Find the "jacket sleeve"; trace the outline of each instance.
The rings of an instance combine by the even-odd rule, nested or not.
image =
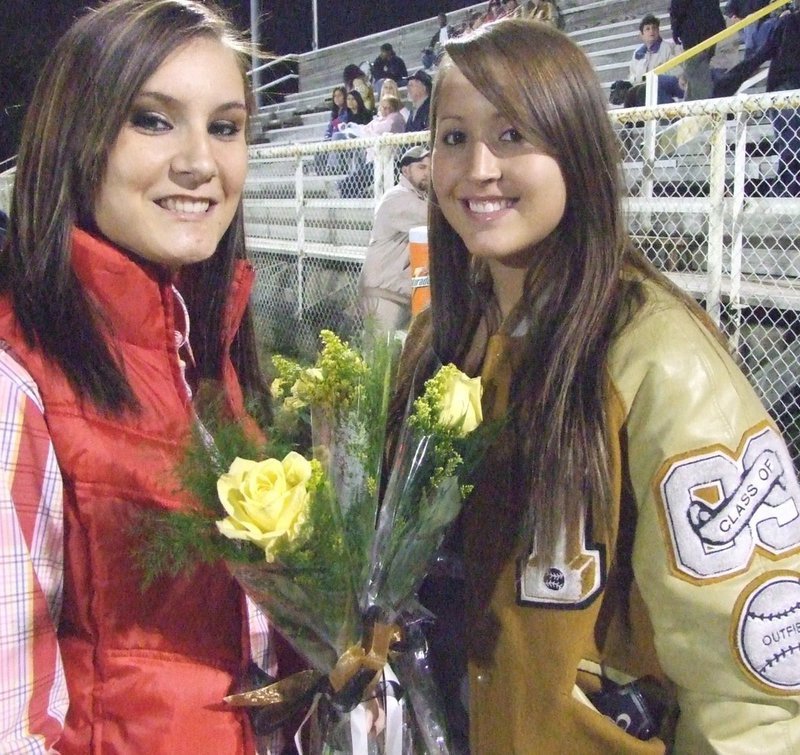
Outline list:
[[[0,437],[0,620],[0,753],[51,753],[62,732],[67,708],[67,692],[56,633],[63,588],[63,521],[61,477],[43,415],[40,401],[30,378],[6,352],[0,352],[0,397],[4,411]]]
[[[789,451],[745,377],[715,339],[682,306],[672,302],[639,315],[615,345],[610,364],[613,380],[628,411],[626,426],[627,470],[638,513],[633,554],[634,575],[651,619],[660,665],[676,686],[680,710],[674,751],[693,755],[747,752],[800,753],[800,492]]]
[[[398,192],[387,196],[381,207],[381,217],[384,224],[383,229],[386,235],[408,236],[409,229],[416,226],[425,225],[427,221],[427,203],[417,197],[410,192]]]

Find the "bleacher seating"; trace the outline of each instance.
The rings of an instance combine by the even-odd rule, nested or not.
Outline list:
[[[261,109],[253,125],[252,143],[272,146],[319,141],[329,117],[330,93],[346,64],[374,59],[382,43],[389,40],[412,72],[419,65],[421,51],[437,27],[435,18],[299,55],[299,91]],[[650,0],[606,0],[589,3],[562,1],[566,31],[589,57],[606,92],[614,80],[627,77],[629,62],[638,42],[638,23],[643,14],[654,9]],[[310,158],[304,164],[304,200],[306,204],[306,240],[317,252],[343,245],[357,257],[360,243],[361,255],[368,239],[375,199],[341,200],[335,186],[344,175],[316,175]],[[288,249],[296,235],[296,216],[293,210],[294,168],[287,162],[252,160],[246,192],[248,234],[253,240],[271,238],[275,250],[285,244]],[[681,194],[683,185],[691,188],[694,163],[698,177],[705,175],[707,160],[705,145],[685,139],[679,144],[668,144],[663,139],[653,175],[663,194]],[[641,175],[641,129],[632,128],[625,136],[629,146],[624,165],[629,192],[635,195]],[[692,233],[693,215],[678,211],[672,228]],[[473,8],[483,9],[484,3],[447,14],[450,24],[459,25]],[[752,170],[768,176],[775,161],[768,154]],[[663,4],[659,16],[663,36],[670,36],[669,16]],[[749,138],[756,141],[772,136],[770,127],[750,130]],[[346,228],[342,228],[342,212],[346,207]],[[720,51],[723,62],[730,52]]]
[[[399,56],[404,59],[410,73],[421,66],[421,52],[436,29],[436,17],[422,21],[299,55],[299,91],[285,96],[283,101],[262,107],[252,124],[251,138],[254,143],[277,144],[320,140],[330,107],[330,95],[332,88],[340,83],[340,75],[346,64],[370,62],[375,58],[382,42],[391,42]],[[627,77],[630,59],[638,43],[638,24],[643,14],[653,10],[654,4],[645,0],[604,0],[588,3],[566,1],[561,3],[566,25],[565,31],[589,56],[606,93],[614,80]],[[716,52],[715,66],[726,67],[734,61],[737,54],[737,43],[728,43]],[[472,9],[484,9],[485,2],[447,14],[452,25],[460,25]],[[655,14],[661,21],[662,36],[669,36],[671,27],[665,2],[661,2]]]

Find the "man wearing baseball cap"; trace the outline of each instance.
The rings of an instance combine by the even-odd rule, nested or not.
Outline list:
[[[406,328],[411,320],[411,274],[408,244],[410,228],[427,224],[427,193],[429,185],[430,160],[428,147],[419,145],[406,150],[399,159],[400,176],[399,183],[384,194],[376,208],[373,226],[359,282],[359,299],[361,312],[368,324],[380,331],[394,331]]]
[[[405,132],[426,131],[429,127],[429,120],[430,96],[432,88],[432,80],[430,75],[420,68],[408,78],[407,91],[412,108],[406,124]]]

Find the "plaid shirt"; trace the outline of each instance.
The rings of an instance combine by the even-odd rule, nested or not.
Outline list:
[[[43,415],[43,407],[37,388],[28,374],[6,351],[0,351],[0,753],[40,753],[49,751],[61,734],[68,703],[67,692],[55,629],[59,619],[63,584],[63,535],[62,480]]]
[[[31,376],[7,351],[0,349],[0,755],[22,755],[51,752],[62,731],[68,705],[67,689],[56,634],[63,592],[63,484],[43,414],[43,404]],[[252,660],[274,675],[277,667],[269,640],[268,621],[255,605],[247,599]],[[278,752],[280,734],[259,739],[259,753]]]

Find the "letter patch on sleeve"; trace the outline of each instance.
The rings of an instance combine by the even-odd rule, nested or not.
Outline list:
[[[757,547],[774,557],[800,548],[800,491],[788,450],[782,440],[771,427],[761,424],[745,434],[740,449],[734,453],[718,446],[667,460],[656,483],[671,546],[671,557],[677,575],[692,582],[723,579],[745,571]]]
[[[734,655],[747,677],[756,682],[757,686],[770,692],[797,693],[800,689],[800,574],[792,571],[771,571],[750,582],[737,600],[732,619],[731,634]]]
[[[588,537],[585,517],[582,517],[581,526],[568,535],[563,529],[552,560],[546,560],[533,550],[528,557],[518,560],[518,602],[522,605],[537,605],[552,608],[577,609],[586,607],[601,593],[605,583],[605,550],[602,544],[587,545]]]

